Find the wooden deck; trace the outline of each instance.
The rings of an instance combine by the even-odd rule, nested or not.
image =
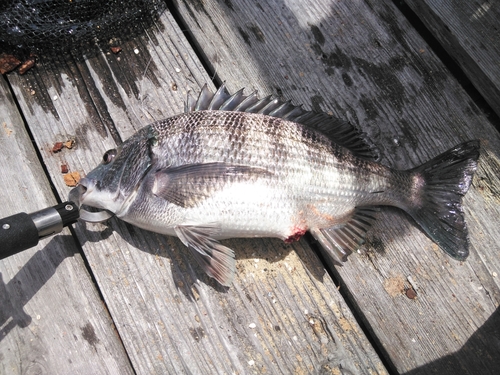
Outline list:
[[[84,175],[99,163],[103,153],[148,123],[181,112],[187,91],[196,92],[206,83],[213,87],[224,82],[232,92],[242,87],[264,95],[273,94],[351,121],[365,131],[380,148],[383,163],[402,169],[411,168],[465,140],[481,139],[482,149],[480,165],[464,204],[471,237],[471,256],[464,262],[453,261],[428,239],[403,212],[384,208],[365,245],[341,268],[322,263],[308,237],[290,245],[271,239],[224,241],[236,251],[238,274],[231,288],[222,287],[204,275],[179,240],[144,231],[113,218],[108,225],[80,223],[22,253],[0,261],[0,374],[419,374],[497,374],[500,368],[500,142],[498,116],[500,112],[500,8],[496,2],[468,1],[466,8],[460,1],[404,0],[468,77],[482,97],[465,89],[462,79],[458,81],[398,7],[390,0],[330,1],[176,0],[153,27],[134,40],[121,42],[118,55],[106,49],[84,60],[75,55],[40,61],[23,76],[14,71],[0,78],[0,218],[22,211],[33,212],[65,199],[70,189],[64,183],[61,164]],[[52,153],[53,144],[75,139],[75,147]],[[417,298],[409,298],[406,289],[414,289]]]

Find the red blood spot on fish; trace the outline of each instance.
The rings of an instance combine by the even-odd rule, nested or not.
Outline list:
[[[298,228],[294,228],[292,231],[292,235],[291,235],[284,240],[285,243],[291,243],[299,240],[307,231],[306,229]]]

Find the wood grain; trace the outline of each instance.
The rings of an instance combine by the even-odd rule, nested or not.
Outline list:
[[[288,245],[269,239],[227,241],[227,245],[237,250],[238,274],[232,288],[223,288],[203,274],[179,240],[141,230],[116,219],[112,219],[106,224],[79,223],[75,230],[136,374],[192,373],[197,374],[232,373],[322,373],[346,371],[358,374],[387,373],[383,365],[361,330],[333,282],[305,241]],[[165,13],[156,26],[135,40],[121,43],[122,51],[116,55],[106,51],[85,60],[72,56],[42,62],[23,76],[13,75],[9,78],[56,189],[64,197],[69,191],[58,172],[61,162],[83,175],[99,163],[105,150],[111,148],[148,122],[181,112],[187,91],[196,91],[210,79],[170,14]],[[77,146],[57,154],[49,152],[54,142],[74,138]]]
[[[444,2],[431,0],[421,1],[407,0],[405,1],[431,31],[433,35],[460,66],[476,88],[482,95],[496,113],[500,116],[500,66],[498,62],[500,58],[500,7],[497,1],[481,1],[477,0],[464,2],[457,0]]]
[[[380,148],[383,162],[400,169],[410,168],[420,164],[462,141],[477,138],[482,140],[482,155],[473,185],[464,202],[471,240],[471,256],[462,264],[449,258],[419,230],[407,215],[394,209],[383,210],[364,247],[342,268],[330,267],[341,281],[341,285],[366,323],[397,373],[475,374],[479,372],[493,374],[500,365],[499,331],[485,334],[498,320],[500,302],[498,244],[500,233],[496,224],[500,209],[497,190],[499,134],[407,21],[390,1],[368,1],[346,2],[319,1],[255,3],[247,0],[217,1],[199,1],[177,0],[175,6],[220,81],[226,81],[232,90],[245,86],[250,90],[257,87],[262,94],[272,93],[314,109],[322,109],[349,120],[364,130]],[[410,299],[405,292],[410,288],[416,290],[416,298]]]
[[[0,261],[0,374],[88,374],[92,362],[92,374],[132,374],[133,372],[120,339],[85,266],[70,231],[66,229],[57,237],[42,240],[38,246]],[[0,218],[20,212],[32,212],[56,204],[56,201],[16,106],[5,79],[1,76],[0,84],[0,188],[2,199]]]

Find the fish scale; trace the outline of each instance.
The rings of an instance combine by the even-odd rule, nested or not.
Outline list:
[[[223,285],[230,285],[235,273],[234,251],[217,240],[233,237],[276,237],[288,242],[297,240],[309,230],[334,262],[340,264],[364,242],[365,235],[375,220],[378,207],[385,204],[399,207],[411,215],[427,235],[452,257],[462,260],[468,256],[468,236],[461,200],[468,189],[479,157],[479,141],[470,141],[459,145],[419,167],[404,172],[379,164],[376,150],[364,134],[346,122],[321,113],[316,114],[273,98],[258,99],[255,93],[246,97],[241,90],[231,96],[223,86],[215,93],[210,92],[205,85],[196,101],[188,97],[186,112],[152,124],[140,130],[116,149],[107,151],[100,165],[89,173],[70,194],[70,199],[80,204],[107,210],[91,214],[83,206],[81,218],[90,221],[102,221],[114,214],[121,219],[142,228],[164,234],[177,236],[192,252],[200,266]]]

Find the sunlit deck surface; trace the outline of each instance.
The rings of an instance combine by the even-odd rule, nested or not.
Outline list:
[[[277,239],[239,239],[223,241],[237,252],[237,277],[229,289],[206,276],[180,240],[138,229],[115,218],[104,224],[79,223],[33,248],[0,261],[0,374],[9,374],[435,374],[498,374],[500,363],[500,137],[498,131],[500,108],[500,8],[497,2],[412,0],[317,1],[175,0],[152,26],[130,40],[119,40],[120,52],[114,54],[104,42],[99,53],[82,56],[75,52],[52,58],[39,57],[36,65],[22,75],[14,70],[0,78],[0,217],[38,210],[65,200],[70,189],[64,182],[61,165],[83,176],[99,163],[103,154],[149,123],[181,112],[188,92],[197,93],[206,82],[213,90],[224,82],[232,93],[244,86],[247,94],[257,89],[261,97],[272,95],[346,119],[364,131],[380,150],[382,163],[401,169],[412,168],[465,140],[481,139],[481,161],[464,204],[470,235],[470,257],[464,262],[455,261],[442,252],[402,210],[383,208],[365,243],[341,268],[325,262],[309,236],[288,245]],[[54,143],[74,140],[74,147],[53,152]]]

